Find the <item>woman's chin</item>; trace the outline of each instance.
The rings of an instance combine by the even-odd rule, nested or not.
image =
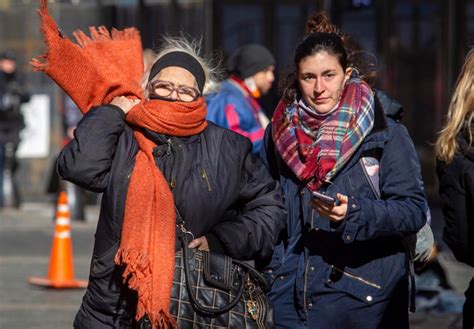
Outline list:
[[[314,109],[318,114],[325,114],[329,112],[332,108],[328,106],[324,105],[316,105],[315,104]]]

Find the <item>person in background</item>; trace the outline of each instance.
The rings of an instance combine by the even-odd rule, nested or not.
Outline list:
[[[72,220],[83,221],[87,221],[86,216],[85,208],[87,195],[86,190],[68,181],[61,181],[57,192],[64,190],[67,192],[68,198],[68,203]],[[72,99],[69,96],[65,95],[63,101],[64,103],[62,116],[64,132],[64,144],[69,143],[74,137],[74,132],[79,122],[83,116],[79,109]]]
[[[450,248],[458,261],[474,266],[474,148],[473,144],[474,120],[474,50],[471,49],[466,58],[461,72],[459,76],[450,103],[446,123],[440,133],[436,143],[437,168],[437,174],[439,182],[439,192],[442,202],[442,208],[445,224],[443,235],[443,239]],[[469,282],[469,287],[465,293],[466,298],[463,310],[463,329],[474,328],[474,278]]]
[[[207,119],[223,127],[234,131],[250,139],[253,144],[253,152],[256,154],[260,151],[265,129],[269,121],[258,102],[261,95],[267,94],[270,90],[274,80],[275,59],[268,49],[258,44],[250,44],[241,47],[234,53],[230,57],[227,63],[228,69],[231,75],[227,80],[222,83],[221,89],[217,94],[210,95],[206,98],[208,110]]]
[[[20,132],[25,126],[24,119],[21,110],[21,105],[29,101],[30,95],[26,87],[22,77],[17,68],[16,55],[10,50],[0,53],[0,207],[19,207],[20,203],[19,193],[14,175],[17,169],[18,165],[15,154],[20,142]]]
[[[66,143],[74,138],[74,132],[78,123],[82,118],[83,116],[79,109],[72,99],[68,96],[64,94],[63,105],[64,103],[63,110],[63,123],[65,139]]]
[[[263,272],[273,284],[269,296],[274,306],[276,328],[367,329],[408,328],[409,292],[409,255],[403,242],[405,237],[413,236],[427,221],[427,203],[423,187],[420,164],[412,141],[405,127],[384,113],[393,105],[390,99],[379,98],[362,78],[364,74],[352,61],[353,50],[348,46],[348,38],[335,27],[324,13],[318,13],[308,18],[306,35],[296,46],[292,70],[283,82],[283,96],[266,131],[261,157],[276,179],[280,181],[288,214],[286,230],[282,231],[271,261]],[[375,192],[375,182],[379,193]]]

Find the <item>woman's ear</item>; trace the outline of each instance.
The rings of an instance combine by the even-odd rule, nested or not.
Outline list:
[[[347,67],[344,74],[345,75],[344,80],[344,84],[349,80],[352,74],[353,69],[351,67]]]

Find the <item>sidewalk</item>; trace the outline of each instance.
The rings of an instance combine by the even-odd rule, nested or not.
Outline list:
[[[47,275],[49,263],[49,258],[54,228],[54,216],[55,210],[52,204],[38,204],[30,203],[23,205],[20,210],[0,210],[0,329],[14,329],[27,328],[42,329],[71,328],[74,316],[79,306],[85,290],[54,290],[33,286],[28,283],[28,277],[33,276],[43,277]],[[72,222],[72,235],[74,258],[75,277],[81,279],[87,279],[98,210],[94,207],[87,210],[87,218],[92,220],[86,223],[80,222]]]
[[[0,210],[0,329],[44,329],[71,328],[74,317],[85,291],[80,289],[76,290],[52,290],[33,286],[28,283],[29,276],[43,276],[47,275],[54,225],[53,217],[55,210],[53,205],[44,203],[25,203],[20,210]],[[86,213],[87,222],[72,222],[72,235],[75,270],[75,277],[79,279],[87,279],[95,229],[99,208],[95,207],[88,207]],[[461,314],[441,313],[416,313],[411,315],[410,328],[415,329],[456,329],[461,328]],[[441,252],[441,261],[448,270],[448,280],[457,291],[462,293],[467,285],[473,269],[455,261],[450,252],[445,250]]]

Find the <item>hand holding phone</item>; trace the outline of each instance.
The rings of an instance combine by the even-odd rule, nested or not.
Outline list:
[[[320,216],[325,217],[334,222],[338,222],[345,219],[348,210],[348,206],[349,198],[345,195],[337,193],[335,198],[318,192],[312,192],[312,198],[311,207],[317,211]]]
[[[321,193],[316,191],[313,191],[312,193],[312,197],[315,199],[323,202],[330,205],[336,205],[338,204],[338,200],[332,197]]]

